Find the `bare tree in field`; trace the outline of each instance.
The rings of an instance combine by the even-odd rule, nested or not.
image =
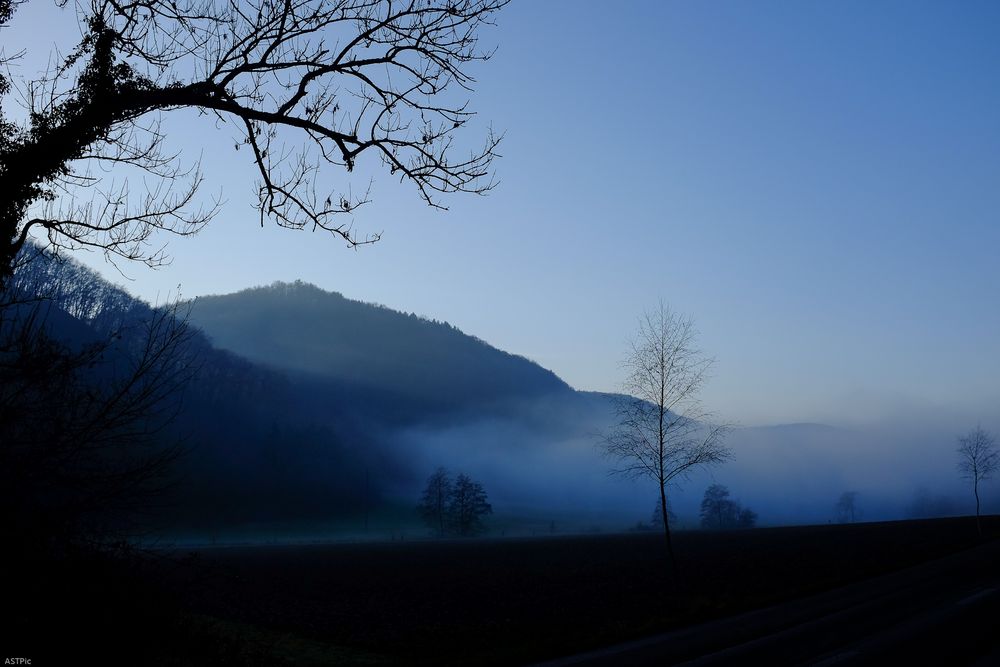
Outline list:
[[[962,478],[971,481],[976,502],[976,516],[978,533],[982,538],[982,531],[980,513],[980,501],[979,486],[980,482],[991,478],[993,473],[1000,467],[1000,454],[998,454],[993,436],[978,426],[965,436],[960,438],[957,450],[959,457],[958,469]]]
[[[50,70],[34,77],[20,75],[15,67],[0,72],[0,99],[23,104],[23,120],[0,114],[0,288],[32,229],[46,236],[49,248],[97,247],[107,255],[158,265],[166,259],[154,232],[196,233],[219,210],[219,198],[198,195],[205,178],[197,160],[186,160],[173,149],[164,122],[182,113],[189,126],[228,128],[234,151],[258,172],[256,203],[261,219],[291,229],[325,230],[352,246],[377,240],[378,234],[357,235],[350,214],[368,201],[373,169],[408,182],[427,205],[444,209],[441,196],[457,192],[485,193],[493,187],[492,168],[500,138],[490,133],[470,146],[458,141],[474,114],[467,103],[474,81],[470,67],[492,55],[478,44],[482,26],[489,25],[508,0],[82,0],[55,4],[79,16],[81,39],[52,50]],[[0,30],[19,30],[17,0],[0,0]],[[10,64],[19,54],[0,54],[0,66]],[[353,188],[348,173],[363,168]]]
[[[854,523],[860,513],[857,505],[858,492],[854,491],[848,491],[841,494],[835,506],[835,511],[836,517],[839,523]]]
[[[697,395],[712,363],[695,345],[696,334],[692,320],[673,313],[661,302],[658,308],[643,315],[624,364],[627,375],[616,405],[617,425],[604,435],[602,444],[606,454],[619,463],[613,472],[636,478],[649,478],[655,483],[658,491],[665,542],[671,568],[676,569],[670,529],[668,487],[684,480],[695,468],[719,464],[731,457],[731,451],[723,445],[728,426],[713,424],[711,416],[702,407]]]

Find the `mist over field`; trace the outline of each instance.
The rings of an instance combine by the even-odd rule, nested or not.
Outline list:
[[[687,481],[673,488],[673,508],[682,528],[697,528],[703,489],[716,482],[728,486],[735,497],[759,513],[759,525],[788,525],[836,522],[834,506],[843,491],[857,491],[863,520],[875,521],[965,514],[974,503],[968,488],[956,475],[954,445],[962,423],[919,429],[903,424],[866,428],[803,424],[734,429],[727,441],[734,454],[733,460],[711,471],[695,471]],[[656,491],[646,480],[630,480],[608,473],[615,464],[599,453],[597,432],[611,424],[612,410],[559,418],[557,410],[548,412],[562,432],[545,434],[518,421],[493,419],[445,428],[413,428],[394,435],[413,456],[415,468],[429,471],[443,462],[482,478],[498,506],[543,518],[551,514],[581,529],[592,524],[608,529],[628,527],[639,521],[648,522],[656,503]],[[985,496],[985,508],[993,508],[1000,499],[995,491]],[[416,496],[419,484],[416,480],[399,491]]]
[[[384,539],[393,535],[427,536],[416,508],[427,477],[439,466],[481,482],[494,511],[486,530],[492,536],[627,530],[651,523],[658,492],[649,481],[611,473],[622,463],[605,455],[601,440],[617,422],[615,395],[573,389],[548,370],[443,323],[357,301],[302,283],[280,283],[227,295],[199,298],[187,306],[201,368],[177,403],[178,412],[168,431],[190,451],[178,461],[173,491],[155,514],[161,533],[172,539],[213,536],[269,540],[279,536],[325,539]],[[965,416],[927,411],[867,425],[797,424],[733,427],[725,441],[733,457],[712,469],[696,468],[667,489],[676,528],[699,528],[701,495],[712,483],[727,486],[734,498],[757,513],[759,526],[835,523],[835,504],[843,492],[857,492],[857,519],[871,521],[967,514],[974,506],[968,486],[956,475],[956,438],[969,429]],[[19,278],[21,287],[54,292],[49,319],[60,337],[83,341],[125,317],[138,321],[156,311],[76,264],[40,262]],[[997,490],[983,487],[984,512],[997,507]]]
[[[365,434],[369,444],[343,450],[352,458],[364,457],[370,484],[382,501],[398,508],[387,526],[418,535],[423,531],[415,514],[406,517],[406,508],[415,505],[427,476],[438,466],[466,473],[483,483],[494,509],[492,533],[535,531],[552,523],[558,531],[621,530],[650,521],[656,501],[656,491],[647,481],[611,474],[618,464],[603,454],[600,441],[616,421],[613,395],[573,390],[550,372],[521,357],[499,351],[449,325],[354,301],[296,282],[195,301],[191,316],[214,343],[290,377],[301,421],[353,426],[352,431]],[[797,424],[734,427],[725,442],[734,455],[729,462],[710,470],[694,470],[689,479],[670,487],[670,502],[680,527],[698,528],[702,492],[713,482],[726,485],[738,500],[758,513],[760,526],[836,522],[835,505],[842,492],[858,492],[859,518],[869,521],[953,515],[968,512],[972,497],[955,472],[955,444],[968,425],[963,416],[925,411],[917,415],[894,414],[892,420],[865,425]],[[997,502],[996,493],[989,489],[984,499],[987,510]]]

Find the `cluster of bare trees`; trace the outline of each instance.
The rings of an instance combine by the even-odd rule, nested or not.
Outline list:
[[[713,484],[708,487],[704,494],[700,509],[701,526],[706,529],[714,530],[742,529],[755,527],[758,514],[748,507],[744,507],[741,502],[730,497],[730,492],[727,487],[719,484]]]
[[[493,512],[482,485],[463,473],[458,474],[454,479],[447,469],[439,466],[428,479],[418,507],[418,512],[432,532],[440,538],[452,535],[460,537],[473,537],[486,530],[485,517]]]

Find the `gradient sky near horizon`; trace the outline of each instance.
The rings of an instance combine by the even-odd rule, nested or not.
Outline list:
[[[447,212],[428,209],[410,187],[384,175],[375,181],[374,202],[355,216],[357,230],[383,232],[380,243],[353,252],[327,236],[260,227],[251,200],[253,172],[245,154],[232,151],[231,133],[190,117],[172,126],[177,146],[189,154],[203,153],[207,194],[221,190],[228,204],[208,228],[193,239],[168,239],[173,265],[155,271],[124,265],[127,281],[97,255],[79,257],[137,295],[159,301],[180,286],[185,298],[296,278],[360,299],[449,322],[499,347],[534,359],[580,389],[614,390],[621,377],[619,363],[639,313],[662,299],[697,321],[702,346],[717,362],[703,396],[710,410],[744,424],[801,421],[849,422],[886,420],[902,414],[952,414],[990,424],[1000,420],[1000,4],[993,2],[519,2],[505,8],[483,42],[500,47],[493,60],[477,68],[473,107],[506,136],[496,168],[501,185],[487,197],[450,197]],[[36,1],[23,6],[4,41],[7,50],[30,47],[20,72],[48,57],[52,44],[75,30],[72,15]]]

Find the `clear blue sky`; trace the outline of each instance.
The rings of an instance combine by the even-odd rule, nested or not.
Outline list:
[[[317,234],[260,228],[248,202],[252,173],[245,154],[233,152],[230,136],[187,119],[172,126],[179,146],[192,155],[204,147],[209,191],[222,189],[229,204],[209,228],[195,239],[169,240],[174,265],[156,272],[126,266],[129,290],[151,300],[181,286],[186,297],[299,278],[345,295],[448,321],[502,348],[531,357],[581,389],[614,390],[620,377],[618,364],[639,312],[662,299],[697,320],[704,349],[718,360],[704,396],[710,409],[741,423],[878,420],[914,410],[958,412],[989,423],[1000,413],[1000,3],[842,2],[519,2],[506,8],[484,40],[500,45],[495,59],[479,68],[474,107],[506,135],[498,168],[501,186],[488,197],[453,197],[445,214],[422,206],[412,189],[384,176],[375,182],[376,203],[358,213],[357,229],[385,232],[381,243],[355,252]],[[47,53],[48,36],[60,34],[46,3],[29,3],[7,43],[21,41]],[[87,260],[117,282],[126,282],[96,256]]]

